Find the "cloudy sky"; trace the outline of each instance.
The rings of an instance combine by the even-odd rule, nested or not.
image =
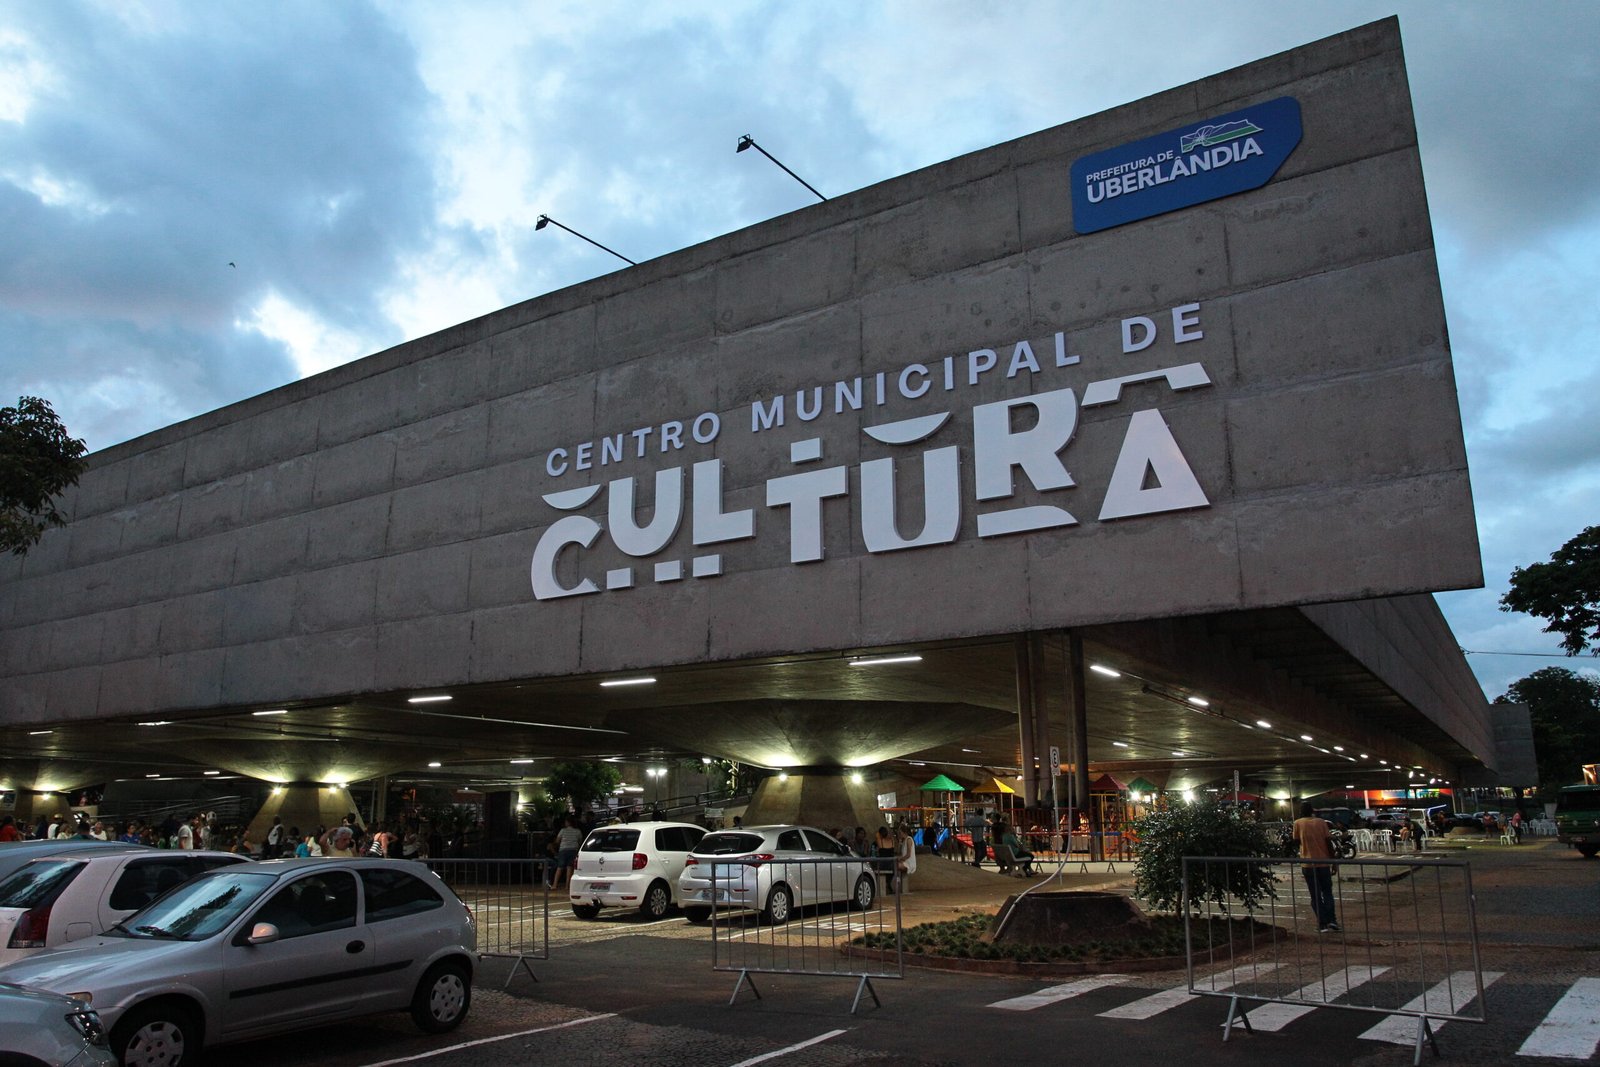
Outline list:
[[[1401,16],[1467,435],[1488,588],[1440,596],[1463,648],[1490,653],[1559,651],[1537,621],[1495,609],[1512,566],[1540,560],[1600,516],[1600,168],[1600,5],[1589,2],[1516,4],[1207,2],[1093,5],[1044,0],[974,3],[403,2],[274,3],[0,1],[0,404],[26,393],[49,397],[72,431],[98,449],[409,339],[616,268],[616,261],[557,231],[533,232],[545,212],[642,261],[809,204],[807,192],[735,142],[747,132],[827,194],[837,194],[1152,93],[1397,12]],[[1472,654],[1488,695],[1543,665],[1593,668],[1592,660]]]

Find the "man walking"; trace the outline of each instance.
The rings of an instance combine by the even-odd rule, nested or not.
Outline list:
[[[1338,932],[1340,928],[1336,920],[1332,883],[1332,864],[1328,862],[1318,863],[1305,861],[1332,861],[1333,853],[1329,824],[1324,820],[1315,816],[1313,804],[1308,801],[1301,804],[1301,816],[1293,823],[1293,838],[1298,846],[1302,864],[1302,871],[1319,925],[1319,932]]]

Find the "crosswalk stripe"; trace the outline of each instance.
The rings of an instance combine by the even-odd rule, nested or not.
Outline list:
[[[1277,1031],[1314,1010],[1323,1003],[1329,1003],[1353,989],[1388,971],[1388,966],[1366,968],[1358,965],[1348,967],[1330,974],[1320,981],[1309,984],[1289,995],[1288,1000],[1317,1000],[1312,1004],[1269,1003],[1249,1013],[1248,1017],[1251,1029],[1266,1032]]]
[[[1517,1055],[1583,1060],[1592,1057],[1600,1046],[1600,978],[1585,977],[1577,980],[1554,1006],[1519,1049]]]
[[[1193,997],[1186,984],[1155,993],[1121,1006],[1099,1013],[1099,1017],[1119,1019],[1140,1020],[1146,1019],[1191,1001]],[[1234,975],[1228,981],[1215,981],[1216,975],[1209,979],[1200,979],[1197,983],[1198,988],[1202,982],[1207,991],[1228,989],[1241,982],[1249,981],[1277,969],[1278,963],[1270,963],[1250,968],[1248,972],[1243,968],[1235,970],[1219,972],[1219,975]]]
[[[1128,981],[1129,976],[1108,974],[1085,978],[1061,985],[1050,987],[1034,993],[993,1003],[988,1007],[1017,1011],[1027,1011],[1075,997],[1098,988],[1120,984]]]
[[[1431,1010],[1446,1014],[1455,1014],[1476,998],[1477,990],[1473,971],[1457,971],[1447,981],[1439,983],[1398,1009],[1405,1012],[1422,1013]],[[1382,1041],[1403,1045],[1411,1045],[1416,1041],[1417,1023],[1415,1017],[1391,1016],[1359,1035],[1360,1039]],[[1487,971],[1482,974],[1484,989],[1503,976],[1504,972]],[[1431,1024],[1435,1032],[1442,1028],[1444,1021],[1436,1019]]]

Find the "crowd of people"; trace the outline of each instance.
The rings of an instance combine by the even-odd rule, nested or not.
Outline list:
[[[134,819],[112,822],[93,818],[83,813],[61,813],[51,817],[41,817],[31,829],[18,825],[13,815],[0,818],[0,842],[28,840],[101,840],[179,850],[217,850],[264,859],[323,856],[367,856],[424,859],[429,855],[428,837],[418,821],[397,822],[393,827],[381,822],[365,827],[356,813],[348,813],[340,824],[330,828],[322,824],[303,832],[299,826],[285,826],[278,816],[259,842],[252,839],[247,827],[222,824],[214,812],[197,811],[182,819],[173,814],[159,821]]]

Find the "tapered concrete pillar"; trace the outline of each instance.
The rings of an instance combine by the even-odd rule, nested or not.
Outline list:
[[[842,829],[848,832],[857,826],[865,827],[870,833],[885,821],[869,783],[853,783],[847,773],[823,770],[789,772],[786,777],[770,776],[758,785],[742,818],[746,826],[770,824],[799,823],[827,830]]]
[[[248,827],[249,839],[258,850],[262,845],[275,816],[280,816],[286,829],[298,828],[301,837],[314,834],[318,826],[331,827],[338,825],[348,813],[359,811],[348,787],[307,784],[276,785]]]

